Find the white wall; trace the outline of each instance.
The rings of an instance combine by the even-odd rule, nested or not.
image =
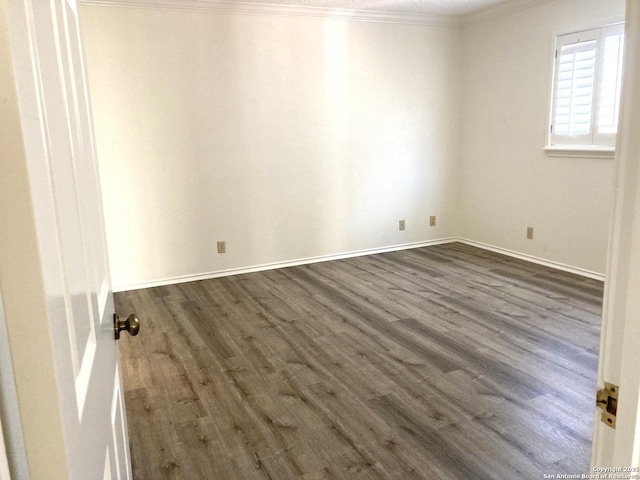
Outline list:
[[[624,19],[624,0],[554,0],[514,12],[466,19],[461,25],[425,26],[268,15],[82,5],[83,35],[92,91],[114,286],[118,289],[170,279],[460,236],[477,242],[599,274],[604,273],[612,201],[613,159],[551,158],[543,151],[547,135],[554,36]],[[227,241],[227,254],[216,254],[215,242]],[[430,214],[438,215],[438,226],[428,228]],[[405,218],[408,230],[399,233],[397,221]],[[534,226],[534,240],[525,239],[527,226]]]
[[[266,15],[247,15],[181,10],[111,7],[84,5],[81,14],[103,187],[113,280],[116,289],[159,280],[286,261],[407,244],[456,235],[459,125],[459,30],[457,26],[422,26]],[[226,240],[227,254],[216,254],[217,240]],[[427,217],[436,213],[439,225],[429,228]],[[398,231],[399,219],[406,219],[406,231]]]
[[[543,152],[548,128],[552,55],[555,35],[604,25],[610,22],[624,20],[624,0],[556,0],[525,10],[465,25],[463,29],[463,121],[460,190],[460,215],[462,236],[476,241],[599,273],[604,273],[613,194],[614,159],[551,158]],[[534,240],[526,240],[526,226],[534,226]]]

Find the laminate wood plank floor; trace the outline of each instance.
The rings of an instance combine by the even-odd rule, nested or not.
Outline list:
[[[331,479],[542,479],[544,474],[581,474],[589,471],[603,288],[600,282],[453,242],[442,245],[127,292],[115,295],[119,313],[137,312],[143,324],[138,338],[124,336],[120,341],[134,480],[185,479],[300,479],[308,480]]]

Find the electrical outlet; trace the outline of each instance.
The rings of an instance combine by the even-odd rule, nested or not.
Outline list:
[[[401,231],[405,230],[405,220],[399,220],[399,230]]]
[[[527,234],[526,232],[527,239],[533,239],[533,227],[527,227]]]
[[[226,242],[224,241],[218,241],[217,244],[217,252],[220,254],[226,253]]]
[[[431,215],[429,221],[430,221],[430,225],[431,227],[436,226],[436,217],[435,215]]]

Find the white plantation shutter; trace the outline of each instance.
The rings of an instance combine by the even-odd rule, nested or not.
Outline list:
[[[559,37],[556,52],[556,62],[554,100],[551,137],[551,144],[565,144],[569,145],[591,143],[592,135],[592,119],[594,111],[597,61],[596,60],[599,30],[593,30]]]
[[[624,26],[622,24],[558,37],[556,54],[550,136],[550,145],[614,145],[617,127],[622,69]]]
[[[622,79],[622,69],[624,46],[624,31],[623,24],[605,28],[602,33],[602,49],[600,75],[600,81],[598,89],[598,101],[596,125],[594,136],[594,143],[601,144],[614,144],[617,130]]]
[[[558,79],[556,94],[555,127],[557,134],[566,134],[570,135],[583,134],[589,134],[593,107],[593,99],[595,80],[596,52],[596,40],[565,46],[561,49],[559,58]]]

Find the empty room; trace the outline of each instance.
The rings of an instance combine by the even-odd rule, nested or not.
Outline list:
[[[2,61],[11,66],[0,80],[7,111],[1,140],[9,154],[0,183],[3,235],[0,239],[0,440],[0,480],[8,479],[443,479],[639,478],[640,306],[631,293],[640,286],[638,199],[638,111],[640,1],[634,0],[241,0],[54,0],[47,2],[5,2],[2,11]]]

